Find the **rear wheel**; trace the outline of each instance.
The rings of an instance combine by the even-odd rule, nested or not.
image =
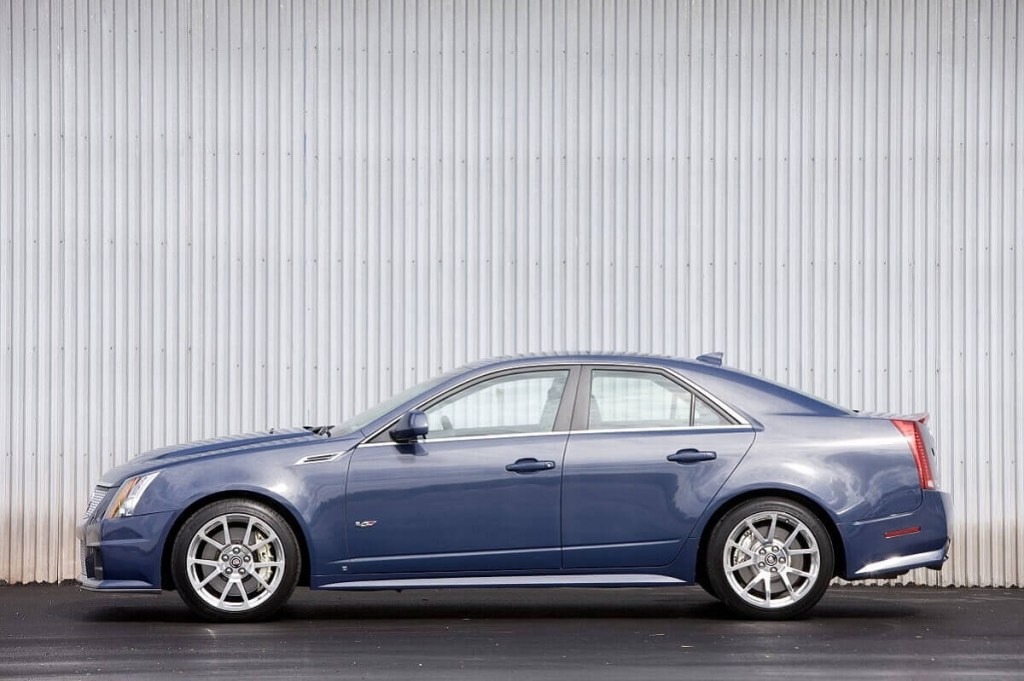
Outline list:
[[[273,508],[248,499],[233,499],[216,502],[200,509],[183,523],[172,548],[171,568],[177,590],[186,604],[205,619],[217,621],[257,621],[269,618],[287,601],[294,589],[299,575],[301,557],[295,536],[287,522]]]
[[[706,554],[706,573],[711,591],[736,613],[752,618],[778,620],[799,616],[815,605],[823,595],[833,574],[834,554],[829,534],[819,519],[806,508],[789,500],[778,498],[763,498],[745,502],[722,517],[713,529]]]

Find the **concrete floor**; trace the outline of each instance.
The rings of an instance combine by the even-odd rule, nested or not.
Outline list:
[[[258,625],[212,625],[195,621],[174,592],[151,596],[89,594],[70,586],[0,586],[0,678],[149,678],[304,678],[454,680],[594,680],[780,678],[1024,678],[1024,591],[833,587],[808,618],[782,624],[731,620],[718,603],[698,589],[641,589],[471,590],[344,593],[297,591],[278,620]]]

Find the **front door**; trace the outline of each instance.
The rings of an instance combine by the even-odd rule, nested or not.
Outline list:
[[[347,487],[347,535],[350,559],[343,565],[347,574],[406,574],[535,570],[548,571],[560,569],[560,497],[562,468],[577,371],[575,367],[547,367],[486,376],[423,405],[431,429],[423,441],[406,444],[393,443],[385,435],[354,450]]]

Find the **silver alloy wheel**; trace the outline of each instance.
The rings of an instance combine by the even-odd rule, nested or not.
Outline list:
[[[245,513],[230,513],[213,518],[202,526],[191,539],[186,556],[186,570],[191,587],[206,603],[221,611],[240,612],[252,610],[270,598],[281,584],[285,570],[284,548],[281,539],[268,523],[255,516]]]
[[[773,510],[757,512],[743,519],[730,532],[723,551],[723,563],[726,580],[729,586],[741,599],[760,609],[776,609],[789,606],[801,600],[817,582],[821,566],[820,549],[812,531],[801,521],[786,512]]]

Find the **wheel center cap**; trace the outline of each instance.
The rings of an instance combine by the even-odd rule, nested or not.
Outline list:
[[[766,565],[771,566],[775,566],[778,562],[777,556],[773,554],[770,554],[765,557],[764,561]]]
[[[239,557],[235,556],[237,557],[231,557],[233,558],[229,561],[231,566],[234,568],[238,568],[242,565],[242,561]]]

